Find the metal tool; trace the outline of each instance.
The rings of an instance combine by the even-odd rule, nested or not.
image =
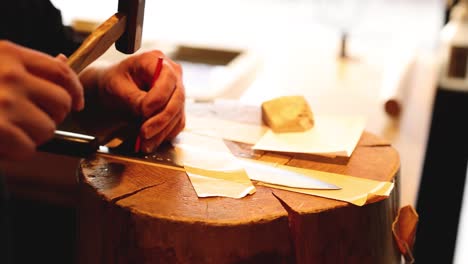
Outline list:
[[[139,163],[161,167],[164,167],[176,170],[185,171],[183,164],[177,163],[177,159],[175,157],[175,151],[170,143],[166,142],[159,146],[157,151],[149,154],[134,151],[134,142],[135,141],[131,140],[127,142],[124,141],[121,145],[116,147],[112,147],[108,145],[100,145],[96,151],[97,155],[107,156],[112,158],[117,159]]]
[[[256,161],[243,158],[237,158],[241,165],[245,170],[250,179],[270,184],[288,187],[304,189],[338,190],[342,188],[335,185],[306,175],[274,166],[271,164]],[[105,146],[100,146],[96,153],[114,158],[121,158],[138,162],[160,166],[164,166],[172,169],[185,170],[183,164],[179,164],[180,160],[176,156],[174,149],[170,144],[166,144],[159,147],[157,152],[146,154],[136,153],[132,151],[131,144],[127,144],[127,146],[121,146],[117,148],[112,148]]]
[[[60,136],[40,147],[47,148],[49,152],[59,153],[72,156],[81,157],[87,157],[93,154],[101,155],[123,160],[160,166],[178,170],[184,170],[183,164],[178,164],[175,152],[171,144],[167,143],[160,146],[157,152],[146,154],[134,151],[134,140],[119,140],[118,144],[113,143],[118,137],[112,139],[105,143],[100,145],[99,140],[95,137],[83,134],[74,133],[63,131],[57,131],[56,134]],[[271,184],[295,188],[310,189],[339,190],[341,188],[333,184],[320,180],[314,178],[310,176],[284,169],[265,163],[242,158],[238,158],[238,160],[246,171],[250,179]],[[134,134],[126,138],[135,139]],[[60,140],[60,144],[55,144],[54,140]]]
[[[116,43],[116,49],[124,53],[129,54],[136,52],[141,46],[142,29],[144,14],[145,0],[119,0],[118,7],[118,12],[103,23],[84,40],[82,44],[70,57],[67,62],[68,64],[77,74],[107,51],[112,44]],[[93,151],[97,150],[99,145],[96,138],[86,135],[70,132],[57,130],[54,135],[53,139],[38,147],[38,150],[58,154],[62,154],[82,157],[88,155]]]
[[[118,12],[103,23],[84,40],[82,44],[70,57],[68,61],[69,66],[78,74],[87,66],[105,53],[112,44],[116,43],[116,49],[123,53],[130,54],[134,53],[140,48],[141,44],[142,29],[144,14],[145,0],[119,0]]]
[[[81,157],[85,157],[90,155],[98,150],[99,144],[97,138],[89,135],[74,133],[66,131],[56,130],[53,138],[47,142],[37,148],[40,151],[66,155],[70,156]]]

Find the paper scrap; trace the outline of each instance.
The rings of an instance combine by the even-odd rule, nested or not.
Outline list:
[[[209,197],[218,196],[234,198],[242,198],[249,194],[253,194],[255,192],[255,188],[246,174],[245,170],[240,170],[223,172],[217,171],[212,171],[184,166],[186,172],[196,192],[198,197]]]
[[[241,198],[256,191],[246,172],[224,143],[222,139],[216,138],[212,138],[187,132],[182,132],[174,139],[172,143],[176,152],[175,159],[177,164],[183,164],[186,172],[196,192],[198,197],[206,197],[219,196],[235,198]]]
[[[406,205],[398,210],[397,216],[392,224],[392,231],[394,239],[399,249],[405,260],[405,263],[414,263],[415,261],[413,252],[416,235],[417,227],[419,220],[419,216],[411,205]]]
[[[309,176],[315,179],[323,181],[341,187],[341,190],[319,190],[295,188],[261,182],[257,184],[274,188],[323,197],[348,202],[360,206],[365,204],[369,196],[374,195],[384,197],[388,197],[393,189],[395,183],[389,182],[372,180],[334,173],[320,171],[276,164],[277,167],[299,173],[305,176]],[[259,162],[253,160],[251,162]]]
[[[252,148],[256,150],[275,151],[281,152],[296,153],[313,154],[327,156],[331,157],[340,156],[350,157],[358,142],[365,127],[365,118],[361,116],[338,116],[318,115],[314,117],[315,121],[315,126],[311,129],[303,132],[283,133],[275,133],[269,129],[264,135]]]
[[[217,118],[201,117],[188,114],[187,115],[186,125],[184,130],[190,132],[203,135],[220,138],[243,143],[254,144],[265,134],[268,129],[266,126],[260,125],[249,124]]]

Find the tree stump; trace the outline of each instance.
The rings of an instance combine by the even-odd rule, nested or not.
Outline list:
[[[286,156],[262,152],[253,152],[248,145],[229,141],[225,141],[235,155],[260,159],[278,159],[289,165],[384,181],[393,181],[397,184],[388,199],[372,199],[365,205],[360,207],[344,202],[270,188],[258,185],[256,193],[241,199],[221,198],[198,198],[186,174],[182,171],[104,157],[98,155],[82,160],[79,169],[80,191],[78,247],[79,263],[308,263],[400,263],[400,254],[392,236],[391,226],[399,208],[398,187],[399,156],[396,150],[379,138],[365,131],[351,158],[346,160],[296,156]],[[189,105],[190,113],[211,114],[249,122],[261,122],[260,109],[230,107],[215,105]]]

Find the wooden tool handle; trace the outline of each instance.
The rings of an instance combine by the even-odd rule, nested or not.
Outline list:
[[[97,28],[68,59],[68,64],[77,74],[107,51],[107,50],[124,32],[126,28],[126,16],[120,13],[116,13]],[[98,146],[97,140],[86,135],[84,137],[76,136],[76,134],[67,132],[55,131],[54,136],[51,140],[38,147],[38,150],[51,153],[83,157],[95,152]]]
[[[107,49],[117,41],[123,34],[126,28],[126,22],[127,18],[126,15],[120,13],[116,13],[102,24],[89,36],[85,40],[82,44],[70,57],[67,64],[77,73],[80,73],[83,69],[94,61],[107,51]]]

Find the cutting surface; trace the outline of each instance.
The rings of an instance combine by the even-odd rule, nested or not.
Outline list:
[[[382,181],[394,181],[396,186],[388,198],[371,197],[366,205],[359,207],[343,202],[256,185],[257,192],[242,199],[222,198],[198,198],[184,170],[175,170],[135,160],[121,160],[97,155],[81,161],[80,172],[79,249],[80,263],[97,263],[103,259],[111,263],[152,263],[157,262],[174,263],[396,263],[401,258],[391,233],[391,225],[398,209],[398,173],[400,164],[398,152],[385,141],[365,131],[350,159],[334,159],[315,156],[297,156],[251,151],[251,145],[225,141],[233,154],[240,157],[272,161],[288,165],[343,174]],[[260,121],[259,109],[231,104],[196,104],[187,106],[187,110],[192,114],[237,120],[253,124]]]
[[[157,156],[148,155],[133,162],[97,156],[86,160],[81,164],[84,183],[88,184],[109,201],[113,201],[120,206],[131,208],[144,214],[165,218],[171,218],[175,217],[189,221],[204,221],[218,224],[222,223],[227,224],[277,218],[287,214],[274,195],[287,200],[291,207],[300,212],[306,213],[322,211],[344,206],[350,206],[347,203],[260,186],[256,186],[257,190],[255,194],[240,200],[223,198],[198,198],[192,187],[188,178],[183,171],[142,164],[138,161],[142,160],[158,162]],[[393,181],[399,166],[399,157],[397,152],[384,141],[369,133],[365,132],[352,156],[349,160],[299,155],[295,156],[252,151],[250,145],[228,141],[225,142],[235,156],[267,160],[281,157],[279,162],[287,165],[318,170],[383,181]],[[196,104],[188,106],[188,111],[202,115],[209,115],[223,117],[224,113],[227,119],[251,123],[260,122],[260,115],[259,110],[253,107],[242,107],[231,105]],[[259,203],[268,207],[259,207]]]

